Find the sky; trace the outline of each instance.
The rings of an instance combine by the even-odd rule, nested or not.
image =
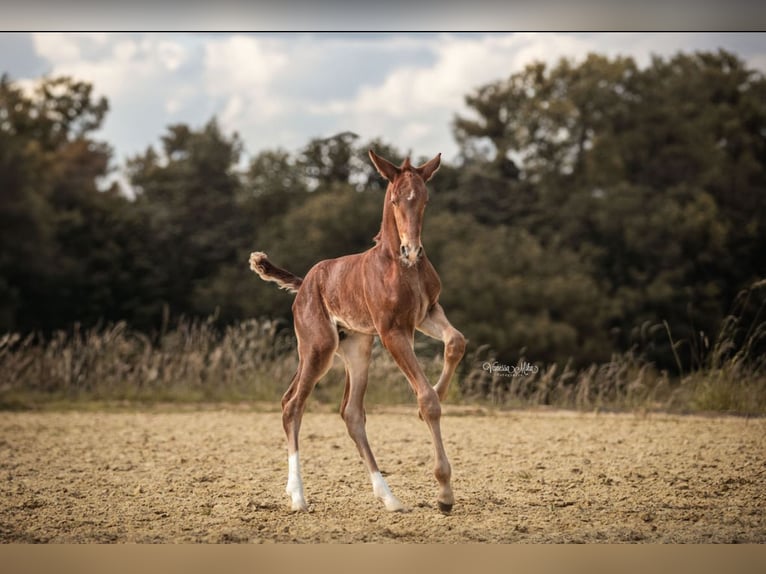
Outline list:
[[[766,33],[755,33],[217,33],[6,33],[0,34],[0,72],[29,87],[43,75],[67,75],[93,83],[96,95],[106,97],[111,107],[103,126],[95,135],[113,145],[115,167],[123,166],[125,159],[157,144],[168,125],[184,122],[197,129],[215,116],[226,134],[236,131],[244,142],[246,159],[266,149],[300,150],[313,137],[328,137],[347,130],[358,134],[363,142],[379,137],[396,148],[420,156],[432,156],[441,151],[449,162],[459,152],[450,127],[455,116],[469,114],[463,98],[480,86],[509,76],[534,60],[556,63],[563,56],[580,62],[589,52],[633,57],[639,65],[646,65],[653,54],[666,57],[682,51],[727,49],[739,55],[750,67],[766,73]]]

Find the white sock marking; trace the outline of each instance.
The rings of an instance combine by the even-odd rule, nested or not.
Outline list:
[[[289,455],[288,460],[288,479],[286,489],[287,494],[291,495],[292,507],[293,510],[306,510],[307,506],[304,498],[303,487],[300,470],[299,455],[297,451]]]
[[[370,474],[374,495],[382,500],[387,510],[392,511],[398,511],[403,509],[402,503],[394,496],[379,470]]]

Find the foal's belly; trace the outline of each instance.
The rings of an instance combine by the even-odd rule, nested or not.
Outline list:
[[[339,330],[344,331],[348,331],[372,335],[377,334],[377,330],[369,317],[365,318],[352,313],[340,313],[336,314],[330,311],[330,318]]]

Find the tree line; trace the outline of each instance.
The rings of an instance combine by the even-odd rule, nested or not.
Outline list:
[[[766,258],[766,80],[734,54],[720,50],[654,58],[642,69],[631,58],[590,55],[581,62],[533,63],[510,76],[472,90],[465,98],[469,113],[454,117],[453,132],[461,152],[455,163],[445,163],[432,182],[423,235],[426,251],[443,279],[442,305],[473,348],[486,348],[503,361],[568,362],[581,365],[608,360],[612,354],[636,347],[663,368],[686,369],[700,361],[738,301],[741,339],[764,322],[762,290],[743,302],[739,294],[765,277]],[[95,136],[110,109],[107,100],[95,97],[93,85],[70,77],[42,78],[30,94],[5,74],[0,82],[0,332],[42,333],[121,320],[150,334],[170,318],[214,315],[221,326],[252,317],[270,317],[290,323],[291,296],[257,280],[247,268],[248,253],[257,248],[299,275],[319,260],[368,249],[380,226],[384,183],[365,158],[369,147],[395,162],[404,159],[403,151],[378,139],[367,141],[350,132],[310,141],[295,154],[277,148],[257,153],[241,168],[244,146],[239,134],[224,132],[214,118],[203,126],[169,125],[158,143],[129,159],[125,168],[133,193],[129,196],[108,180],[112,169],[112,147]],[[421,150],[424,158],[440,150]]]

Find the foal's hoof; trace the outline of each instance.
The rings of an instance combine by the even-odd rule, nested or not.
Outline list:
[[[440,501],[439,500],[438,505],[440,512],[447,514],[450,513],[453,507],[453,504],[449,503],[445,503]]]
[[[395,497],[391,495],[391,497],[382,498],[385,507],[388,512],[403,512],[405,508],[403,504]]]
[[[291,493],[291,503],[290,507],[292,512],[308,512],[308,506],[305,500],[302,496],[297,495],[293,496]]]
[[[307,504],[304,502],[292,502],[291,505],[291,511],[297,513],[301,513],[306,512],[306,514],[309,510]]]

